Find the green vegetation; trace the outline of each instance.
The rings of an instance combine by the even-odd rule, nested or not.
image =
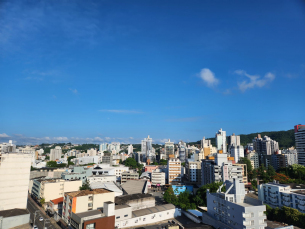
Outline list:
[[[161,159],[159,164],[162,165],[167,165],[167,160]]]
[[[138,169],[136,170],[142,171],[143,167],[143,164],[137,163],[135,159],[133,158],[127,158],[123,163],[124,165],[133,169]]]
[[[195,209],[198,206],[206,206],[207,204],[207,200],[206,196],[207,190],[208,188],[210,191],[210,193],[215,193],[219,188],[222,184],[222,182],[217,182],[209,184],[203,186],[199,188],[196,194],[194,195],[186,191],[182,193],[180,193],[179,196],[175,196],[172,186],[169,186],[169,187],[165,192],[163,197],[166,202],[171,203],[185,210],[191,209]],[[223,187],[221,191],[225,191],[225,187]]]
[[[292,225],[297,226],[303,228],[305,224],[305,214],[298,211],[298,210],[291,208],[283,206],[282,208],[272,208],[268,205],[266,205],[266,211],[267,219],[285,223],[289,225]]]
[[[97,144],[83,144],[81,145],[72,147],[71,149],[74,149],[82,151],[87,151],[89,149],[93,148],[97,148],[100,146]]]
[[[79,189],[80,191],[83,190],[90,190],[91,189],[89,183],[87,179],[86,181],[82,186],[81,185]]]
[[[251,143],[254,138],[257,137],[258,134],[261,134],[262,137],[266,135],[270,137],[270,138],[279,142],[279,147],[282,148],[288,148],[292,146],[295,146],[295,142],[294,131],[292,128],[291,130],[283,131],[267,131],[258,133],[244,134],[240,134],[240,144],[244,146],[248,144],[246,143]],[[214,136],[213,138],[209,138],[208,140],[211,140],[211,144],[213,145],[217,145],[216,144]],[[187,144],[194,145],[200,145],[200,140],[196,142],[190,142]],[[227,143],[228,141],[228,136],[227,138]]]
[[[183,162],[182,161],[181,166],[185,167],[185,162]]]
[[[279,172],[278,179],[281,183],[292,183],[305,184],[305,166],[295,164],[286,168],[282,168],[277,172]],[[288,179],[283,176],[284,175],[289,178]],[[279,180],[280,179],[282,180]]]
[[[68,164],[63,163],[61,164],[57,164],[57,162],[55,161],[48,161],[46,165],[48,166],[46,167],[60,168],[68,166],[66,165]]]
[[[40,204],[43,206],[45,203],[45,199],[43,198],[40,199]]]
[[[77,158],[75,156],[71,156],[69,157],[68,157],[67,161],[68,159],[68,165],[74,165],[74,163],[70,161],[75,158]]]

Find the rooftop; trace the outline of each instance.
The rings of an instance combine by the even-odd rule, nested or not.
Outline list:
[[[117,210],[125,208],[130,208],[130,206],[128,205],[115,205],[115,210]]]
[[[154,213],[158,213],[159,212],[168,210],[175,209],[175,206],[172,204],[164,204],[166,205],[161,205],[157,206],[144,209],[137,210],[132,212],[132,214],[133,218],[142,216]]]
[[[69,192],[66,194],[72,197],[77,197],[89,195],[94,194],[100,194],[112,192],[105,189],[95,189],[93,190],[84,190],[72,192]]]
[[[115,203],[119,205],[123,205],[127,203],[130,200],[140,199],[145,198],[149,198],[154,196],[151,194],[144,194],[138,193],[136,194],[127,195],[119,196],[115,197]]]
[[[145,180],[127,180],[126,182],[121,185],[122,189],[128,194],[132,194],[143,193],[145,186],[147,181]]]
[[[93,216],[99,216],[103,217],[105,216],[101,211],[97,210],[92,210],[88,211],[74,214],[81,218],[83,218]]]
[[[59,203],[63,202],[63,197],[59,197],[61,198],[54,199],[50,201],[56,205]]]
[[[16,216],[20,215],[31,214],[25,209],[19,209],[15,208],[15,209],[6,210],[0,211],[0,216],[4,217],[3,218]]]
[[[297,191],[293,191],[294,193],[302,195],[305,195],[305,190],[299,190]]]

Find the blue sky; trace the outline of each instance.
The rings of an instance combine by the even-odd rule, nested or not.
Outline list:
[[[294,124],[305,124],[305,91],[305,6],[304,1],[275,1],[83,1],[5,1],[0,4],[0,64],[1,88],[0,141],[11,139],[20,144],[34,144],[44,142],[71,142],[78,143],[112,141],[138,143],[149,134],[158,143],[165,139],[191,141],[200,140],[203,136],[212,138],[220,127],[229,133],[241,134],[292,129]]]

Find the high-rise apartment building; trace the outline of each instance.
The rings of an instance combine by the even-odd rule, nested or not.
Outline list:
[[[140,161],[145,162],[151,162],[155,160],[155,153],[153,153],[152,143],[152,139],[148,134],[148,137],[141,141],[141,150]]]
[[[226,192],[220,192],[219,190],[215,193],[211,193],[207,190],[207,213],[203,213],[202,218],[203,222],[206,222],[211,225],[215,228],[246,229],[264,229],[267,225],[265,221],[266,217],[263,211],[266,211],[266,207],[261,200],[254,199],[246,196],[244,183],[240,183],[240,180],[235,179],[225,181]]]
[[[259,156],[257,152],[253,151],[249,153],[248,152],[247,157],[250,161],[253,169],[255,169],[259,168]]]
[[[110,144],[108,144],[108,151],[112,152],[113,153],[119,153],[120,151],[120,143],[118,142],[113,142]]]
[[[216,134],[215,136],[216,140],[216,145],[217,151],[222,151],[223,154],[226,154],[227,152],[227,148],[226,135],[226,131],[223,131],[221,128]]]
[[[87,151],[88,156],[96,156],[97,154],[97,150],[93,148],[89,149]]]
[[[133,153],[133,145],[131,143],[128,147],[128,155],[132,153]]]
[[[240,145],[240,136],[236,136],[234,133],[230,136],[229,137],[229,145],[233,145],[238,146]]]
[[[55,149],[51,149],[50,152],[50,161],[54,161],[61,158],[62,154],[62,150],[60,146],[56,146]]]
[[[0,153],[0,211],[4,210],[15,209],[26,209],[27,205],[27,199],[29,184],[32,154],[11,152],[10,149],[16,149],[16,146],[10,142],[9,147],[11,148],[4,152]]]
[[[197,184],[201,184],[201,161],[195,161],[191,159],[187,159],[185,166],[186,174],[186,176],[189,182],[195,183]]]
[[[166,157],[167,159],[171,156],[168,155],[174,155],[174,142],[171,142],[169,138],[168,142],[165,142],[165,151]]]
[[[204,139],[206,138],[204,136],[203,139],[201,141],[201,148],[203,148],[211,146],[211,140]]]
[[[3,153],[16,152],[16,145],[13,144],[12,140],[11,141],[10,139],[8,143],[4,143],[0,144],[0,153]]]
[[[254,150],[260,154],[269,155],[271,155],[279,150],[279,146],[277,141],[271,139],[270,137],[266,136],[265,135],[262,139],[260,135],[259,134],[257,138],[256,136],[253,140],[253,146]]]
[[[100,143],[99,151],[102,152],[106,151],[107,149],[107,143],[102,143],[101,145]]]
[[[186,151],[186,143],[185,143],[182,141],[181,140],[178,144],[178,152],[179,158],[181,162],[185,162],[186,158],[187,158]]]
[[[234,160],[237,164],[242,156],[243,158],[244,156],[244,150],[243,146],[239,145],[232,144],[231,146],[230,144],[230,153],[231,157],[234,157]]]
[[[156,170],[152,171],[151,176],[151,185],[156,186],[164,186],[165,184],[165,173],[160,169],[154,169]]]
[[[168,184],[180,184],[181,182],[181,161],[179,159],[175,158],[171,158],[169,159],[168,160],[168,165],[167,163],[168,173]]]
[[[304,166],[305,166],[305,125],[297,125],[294,127],[295,133],[295,142],[296,148],[298,155],[298,163]]]

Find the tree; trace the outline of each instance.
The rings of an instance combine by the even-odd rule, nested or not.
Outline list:
[[[163,196],[164,200],[169,203],[171,203],[175,205],[177,202],[177,198],[175,194],[174,193],[172,186],[169,186],[167,190],[165,192]]]
[[[185,167],[185,162],[183,162],[182,161],[181,166]]]
[[[242,164],[246,164],[247,166],[247,171],[248,179],[251,180],[254,178],[253,175],[253,168],[251,162],[248,158],[244,157],[241,157],[238,163]]]
[[[257,179],[256,181],[255,179],[251,181],[252,188],[255,190],[257,189]]]
[[[135,159],[131,158],[128,158],[124,161],[124,165],[128,167],[132,167],[131,168],[135,169],[139,166],[136,164],[138,164]]]
[[[90,189],[90,185],[87,179],[84,184],[81,186],[80,186],[79,190],[90,190],[91,188]]]
[[[207,191],[208,188],[210,193],[215,193],[223,183],[221,182],[215,182],[213,183],[204,185],[200,187],[197,191],[196,196],[197,196],[200,198],[196,198],[197,206],[206,206],[207,204],[207,199],[206,195]],[[223,187],[221,191],[225,191],[225,187]]]
[[[57,167],[57,162],[55,161],[48,161],[47,163],[47,167]]]
[[[160,165],[167,165],[167,160],[161,159],[160,161]]]
[[[43,206],[45,203],[45,199],[43,198],[40,199],[40,204]]]

